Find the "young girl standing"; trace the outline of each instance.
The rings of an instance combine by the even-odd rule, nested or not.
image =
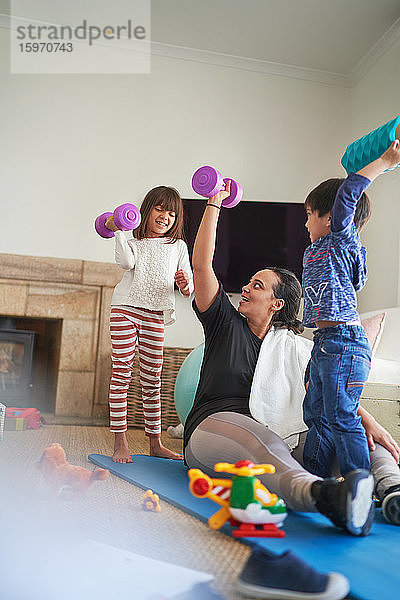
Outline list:
[[[115,232],[115,259],[117,264],[126,271],[121,281],[115,288],[111,301],[110,330],[112,345],[112,371],[109,394],[110,416],[110,430],[115,436],[113,460],[120,463],[132,462],[126,438],[127,422],[127,393],[131,378],[136,343],[138,345],[140,362],[140,380],[142,392],[145,431],[150,443],[150,455],[154,456],[177,459],[182,457],[166,448],[161,444],[161,374],[163,359],[164,325],[175,323],[174,281],[183,296],[189,297],[193,290],[192,276],[187,247],[183,239],[183,209],[181,197],[174,188],[159,186],[149,191],[141,206],[141,224],[133,233],[134,238],[127,240],[123,232],[117,229],[111,216],[105,225]]]

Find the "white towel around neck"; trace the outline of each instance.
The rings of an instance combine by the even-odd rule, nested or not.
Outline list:
[[[249,402],[250,411],[254,419],[267,426],[283,439],[293,436],[307,430],[302,417],[302,406],[305,393],[304,380],[305,371],[310,357],[313,344],[310,340],[295,334],[287,329],[278,329],[271,327],[262,343],[252,383]],[[294,439],[286,442],[292,447],[298,444],[298,436]]]

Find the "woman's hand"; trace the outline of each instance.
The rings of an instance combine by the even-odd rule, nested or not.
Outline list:
[[[230,196],[230,192],[231,182],[229,179],[224,185],[224,186],[216,195],[208,199],[208,204],[212,204],[216,206],[221,207],[223,200]]]
[[[366,433],[369,448],[372,452],[376,449],[375,442],[378,443],[387,449],[392,455],[398,464],[400,460],[400,449],[398,445],[386,429],[378,423],[374,417],[366,410],[360,407],[358,413],[361,418],[361,421]]]
[[[174,278],[174,280],[177,286],[180,290],[180,291],[186,295],[189,295],[189,288],[188,290],[189,282],[189,278],[188,274],[184,271],[183,270],[179,270],[175,273]],[[188,292],[185,294],[186,290]]]

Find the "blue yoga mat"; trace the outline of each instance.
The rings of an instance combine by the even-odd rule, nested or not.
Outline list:
[[[361,600],[393,600],[399,597],[400,581],[400,528],[386,523],[379,509],[370,536],[363,538],[354,537],[331,525],[328,519],[318,514],[290,512],[284,524],[286,538],[242,538],[241,541],[252,546],[262,547],[278,554],[290,549],[316,569],[324,572],[337,571],[347,576],[350,582],[352,596]],[[110,457],[98,454],[90,454],[88,458],[92,462],[140,488],[153,490],[164,500],[205,522],[220,506],[208,499],[197,499],[189,491],[187,470],[181,461],[163,459],[142,455],[133,455],[133,463],[125,464],[114,463]],[[232,533],[232,527],[227,523],[221,530],[228,535]],[[218,535],[218,533],[210,530],[210,535]]]

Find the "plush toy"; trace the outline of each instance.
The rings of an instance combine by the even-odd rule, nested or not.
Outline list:
[[[142,500],[142,507],[144,510],[157,512],[161,512],[161,508],[159,500],[159,496],[151,490],[150,489],[145,492],[145,493]]]
[[[109,475],[109,471],[104,469],[98,469],[91,471],[83,467],[71,465],[67,462],[65,452],[61,445],[57,443],[53,443],[45,449],[38,464],[38,468],[42,473],[46,481],[56,494],[62,495],[66,492],[73,496],[85,491],[94,481],[107,479]]]

